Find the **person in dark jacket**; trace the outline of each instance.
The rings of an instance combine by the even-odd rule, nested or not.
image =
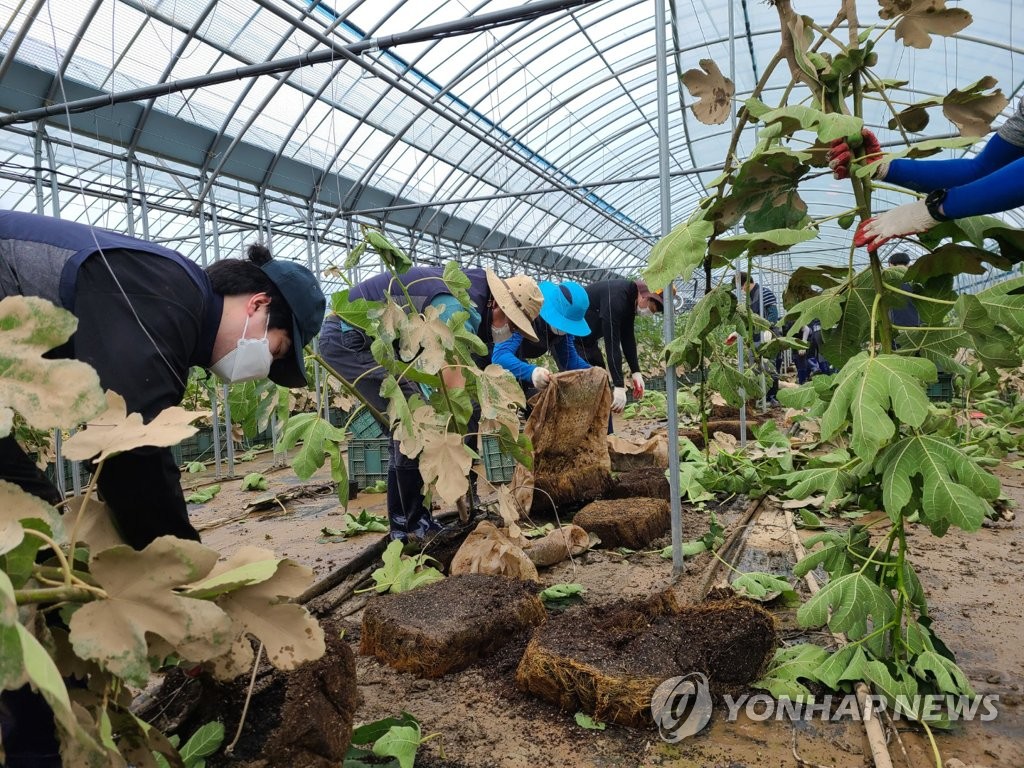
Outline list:
[[[533,339],[532,322],[537,316],[543,297],[535,281],[526,276],[500,277],[490,270],[466,269],[472,306],[466,328],[477,335],[490,347],[495,341],[522,333]],[[339,376],[354,384],[366,401],[380,412],[387,411],[387,401],[379,394],[386,372],[372,356],[370,338],[363,331],[347,324],[334,314],[324,321],[318,348],[327,363]],[[424,504],[423,486],[418,459],[402,455],[399,442],[391,437],[387,482],[387,505],[391,538],[405,542],[415,539],[422,540],[442,530]],[[399,278],[383,273],[356,285],[349,291],[348,298],[381,301],[390,295],[405,305],[404,287],[419,313],[431,306],[438,308],[441,321],[446,321],[456,312],[465,310],[442,279],[443,269],[439,267],[413,267]],[[447,387],[462,387],[466,384],[459,370],[452,368],[441,373]],[[403,378],[398,383],[407,398],[420,392],[419,385]]]
[[[494,345],[491,361],[509,371],[521,382],[526,390],[543,390],[550,381],[551,373],[547,368],[527,362],[549,352],[553,355],[562,371],[586,369],[592,367],[577,353],[574,337],[587,335],[589,329],[585,317],[589,301],[586,291],[580,284],[571,281],[558,285],[546,281],[539,284],[543,299],[538,318],[532,323],[532,340],[517,329],[508,339]]]
[[[889,318],[892,325],[907,328],[915,328],[921,326],[920,317],[911,297],[902,297],[903,301],[900,305],[889,310]],[[896,252],[890,255],[888,262],[889,267],[895,267],[905,269],[910,266],[911,262],[909,255],[904,252]],[[903,282],[900,287],[904,291],[914,293],[914,286],[908,282]]]
[[[128,413],[140,413],[147,422],[166,408],[180,404],[191,366],[208,367],[229,382],[268,377],[286,387],[306,386],[303,348],[317,333],[327,303],[315,277],[305,266],[273,259],[265,246],[249,246],[248,260],[224,259],[205,269],[169,248],[83,224],[20,212],[0,212],[0,298],[17,295],[42,297],[74,313],[79,323],[74,337],[52,354],[85,362],[97,370],[101,385],[125,397]],[[199,540],[188,518],[178,470],[169,448],[141,448],[108,458],[97,483],[124,540],[138,550],[164,534]],[[0,439],[0,477],[52,503],[60,500],[57,490],[10,437]]]
[[[585,319],[591,332],[577,339],[577,350],[582,358],[591,365],[607,368],[613,389],[612,412],[620,413],[625,409],[626,395],[622,367],[623,357],[630,369],[634,399],[643,397],[645,385],[638,359],[634,322],[638,315],[650,315],[663,310],[663,297],[659,294],[650,292],[645,282],[641,280],[611,279],[591,284],[585,289],[590,303]],[[599,346],[602,338],[607,356],[607,364]]]
[[[129,413],[139,413],[147,421],[182,400],[191,365],[210,368],[230,382],[266,377],[288,387],[306,386],[303,348],[317,333],[327,304],[315,276],[302,265],[272,259],[266,247],[250,246],[247,260],[225,259],[205,269],[169,248],[83,224],[20,212],[0,212],[0,299],[13,296],[39,296],[74,313],[79,324],[73,338],[50,354],[84,362],[96,369],[102,386],[123,396]],[[107,458],[97,484],[124,541],[139,550],[163,534],[196,540],[200,537],[189,521],[178,470],[169,448],[140,448]],[[0,727],[7,766],[43,768],[61,765],[51,712],[41,697],[27,687],[4,692],[0,701]],[[0,477],[53,504],[61,502],[60,493],[9,435],[0,440]]]

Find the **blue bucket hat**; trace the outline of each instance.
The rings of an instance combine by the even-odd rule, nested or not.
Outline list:
[[[291,388],[307,386],[307,381],[305,373],[304,348],[319,333],[326,310],[326,299],[315,275],[307,268],[294,262],[272,259],[260,267],[282,294],[292,315],[293,323],[291,338],[293,354],[272,363],[269,378],[277,384]]]
[[[582,337],[590,335],[590,329],[585,319],[585,315],[589,306],[589,298],[583,286],[575,282],[567,281],[560,286],[548,281],[538,283],[544,300],[540,310],[540,317],[554,329],[576,336]]]

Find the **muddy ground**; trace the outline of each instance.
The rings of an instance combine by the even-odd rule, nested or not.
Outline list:
[[[441,679],[427,680],[395,671],[364,655],[355,658],[359,700],[357,724],[408,711],[421,720],[425,734],[442,734],[422,747],[417,765],[479,768],[531,766],[681,766],[766,768],[801,765],[852,768],[872,765],[861,725],[853,722],[755,722],[743,717],[727,723],[725,706],[719,703],[708,729],[676,745],[662,742],[655,731],[611,725],[604,731],[586,730],[575,723],[572,712],[563,712],[516,689],[514,675],[527,638],[515,637],[494,656]],[[1024,766],[1024,714],[1020,708],[1024,677],[1024,600],[1020,585],[1024,567],[1024,539],[1020,521],[994,523],[971,535],[954,530],[940,540],[921,527],[910,534],[913,557],[928,595],[936,632],[954,652],[978,694],[998,694],[998,716],[993,722],[968,722],[936,737],[943,756],[979,766]],[[266,472],[272,492],[293,488],[299,482],[288,466],[273,468],[274,458],[268,453],[237,467],[238,480],[220,480],[223,490],[214,500],[190,512],[205,541],[225,553],[242,544],[264,545],[306,564],[321,578],[379,540],[380,534],[367,534],[344,541],[324,538],[320,529],[341,525],[341,511],[332,495],[298,499],[259,512],[246,512],[245,506],[268,493],[239,491],[241,476],[250,471]],[[707,584],[711,557],[703,555],[690,562],[682,578],[673,583],[671,563],[659,556],[658,549],[669,543],[667,537],[628,557],[603,549],[541,571],[542,583],[577,582],[587,590],[584,600],[593,606],[624,597],[643,597],[670,587],[686,600]],[[758,526],[738,564],[741,568],[785,573],[792,564],[791,548],[779,514],[768,512],[760,516]],[[894,765],[918,768],[934,765],[927,742],[912,725],[899,724],[901,742],[889,746]],[[363,596],[358,596],[334,610],[347,643],[358,652]],[[1006,494],[1024,510],[1024,472],[1002,465],[999,470]],[[827,641],[826,637],[797,629],[791,611],[779,611],[783,642]],[[718,515],[726,527],[735,526],[747,507],[747,499],[729,499]],[[708,529],[704,514],[695,510],[684,513],[684,539],[700,535]],[[361,494],[349,508],[384,515],[384,495]],[[186,486],[214,479],[187,475]],[[832,519],[828,525],[845,526],[847,521]]]

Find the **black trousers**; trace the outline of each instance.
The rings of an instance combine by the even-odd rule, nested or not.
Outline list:
[[[357,382],[356,387],[362,396],[379,411],[386,413],[388,403],[380,394],[380,389],[387,372],[376,362],[370,350],[371,341],[362,331],[355,329],[343,330],[339,320],[328,319],[323,326],[319,339],[319,348],[322,356],[332,369],[349,382]],[[392,437],[389,448],[389,462],[387,482],[387,507],[392,538],[404,540],[410,535],[421,535],[429,531],[433,523],[430,511],[425,507],[418,459],[403,455],[399,447],[399,442]],[[403,379],[399,384],[406,397],[419,393],[418,385]]]

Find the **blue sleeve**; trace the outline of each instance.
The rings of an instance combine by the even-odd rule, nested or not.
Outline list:
[[[443,322],[447,323],[451,316],[460,311],[468,312],[470,316],[464,323],[465,329],[470,333],[477,333],[481,319],[480,314],[475,308],[465,308],[457,298],[450,294],[440,294],[432,299],[429,305],[438,308],[440,312],[439,319]]]
[[[590,364],[583,360],[578,354],[576,350],[573,336],[569,335],[565,335],[558,338],[552,350],[558,363],[560,371],[577,370],[591,368]]]
[[[517,380],[532,383],[532,374],[536,366],[523,361],[517,356],[521,347],[523,338],[518,332],[514,332],[510,338],[495,345],[491,357],[492,363],[499,365],[514,375]]]
[[[1013,145],[997,134],[993,136],[979,154],[971,158],[929,161],[923,160],[897,159],[891,162],[884,181],[917,191],[928,192],[937,189],[953,189],[984,178],[1024,157],[1024,148]],[[994,210],[1009,210],[1005,207]]]

